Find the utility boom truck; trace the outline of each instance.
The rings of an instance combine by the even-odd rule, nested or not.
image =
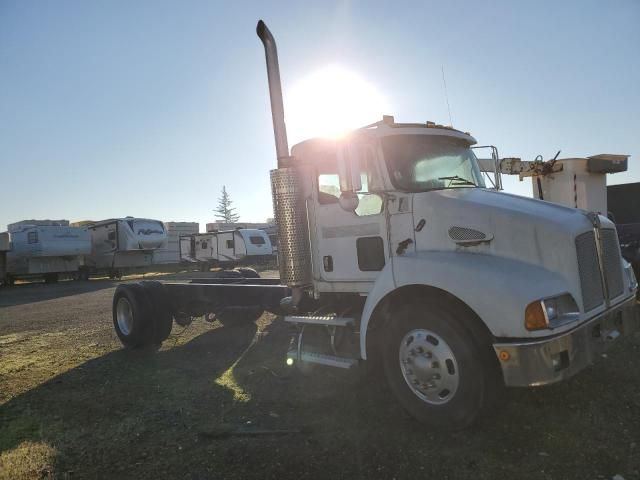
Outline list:
[[[338,140],[310,139],[288,149],[275,40],[262,20],[256,30],[265,47],[278,166],[271,173],[274,212],[279,231],[279,279],[250,278],[231,274],[223,278],[177,283],[144,282],[119,286],[113,300],[113,320],[117,334],[127,347],[163,342],[171,329],[172,318],[184,325],[200,314],[245,322],[266,310],[283,316],[295,331],[287,357],[287,364],[319,364],[348,369],[366,361],[382,364],[389,384],[402,406],[420,422],[453,430],[466,427],[497,401],[504,386],[538,386],[564,380],[585,368],[614,340],[633,331],[639,325],[633,304],[637,284],[631,268],[621,258],[615,227],[605,216],[486,189],[473,146],[477,141],[467,133],[431,123],[396,123],[391,116]]]

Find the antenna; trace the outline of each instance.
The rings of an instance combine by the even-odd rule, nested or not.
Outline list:
[[[444,67],[442,64],[441,66],[443,83],[444,87],[445,95],[448,111],[450,123],[450,126],[453,126],[452,118],[448,95],[446,82],[445,77]]]

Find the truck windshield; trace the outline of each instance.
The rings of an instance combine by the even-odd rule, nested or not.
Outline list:
[[[381,139],[383,152],[392,183],[400,190],[413,192],[452,188],[464,188],[485,187],[484,182],[475,155],[466,142],[450,137],[430,135],[417,135],[399,134],[385,137]]]

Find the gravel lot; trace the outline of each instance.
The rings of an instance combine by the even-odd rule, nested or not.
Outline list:
[[[463,433],[446,434],[425,430],[399,409],[379,376],[317,368],[305,376],[283,365],[289,332],[281,320],[266,313],[255,325],[229,326],[198,321],[185,329],[177,325],[160,350],[132,352],[123,350],[114,332],[111,319],[111,300],[117,281],[94,281],[20,285],[0,290],[0,478],[241,478],[336,478],[355,479],[453,478],[610,479],[619,474],[626,479],[640,479],[640,337],[621,342],[594,366],[568,382],[544,388],[510,390],[508,403],[500,414]]]

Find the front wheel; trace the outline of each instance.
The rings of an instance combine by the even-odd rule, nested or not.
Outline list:
[[[468,330],[463,325],[465,318],[459,318],[449,310],[431,302],[425,302],[406,305],[401,307],[390,326],[391,332],[385,343],[384,354],[384,368],[388,383],[401,404],[413,417],[430,426],[448,430],[460,430],[472,424],[482,409],[486,375],[478,346],[474,342]]]

